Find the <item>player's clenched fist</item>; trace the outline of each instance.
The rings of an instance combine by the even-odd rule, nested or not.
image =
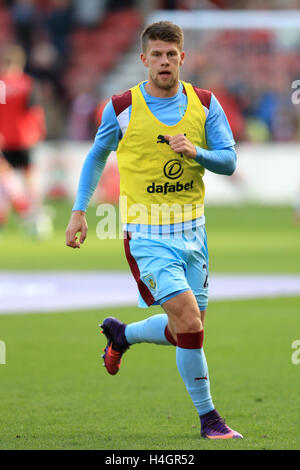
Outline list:
[[[178,134],[174,136],[166,135],[164,136],[167,141],[168,141],[170,146],[174,152],[179,153],[181,153],[187,157],[191,158],[195,158],[197,155],[196,149],[194,145],[190,142],[184,134]]]
[[[86,221],[85,212],[81,211],[73,211],[68,226],[66,230],[66,245],[75,248],[80,248],[80,246],[85,240],[87,234],[88,226]],[[76,235],[80,232],[81,233],[80,240]]]

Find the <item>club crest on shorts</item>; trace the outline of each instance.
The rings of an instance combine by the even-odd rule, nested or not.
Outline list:
[[[144,280],[147,285],[151,290],[155,290],[157,286],[155,278],[154,278],[153,274],[149,274],[149,275],[143,277]]]

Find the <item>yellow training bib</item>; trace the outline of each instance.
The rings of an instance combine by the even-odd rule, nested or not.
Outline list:
[[[118,164],[120,175],[120,204],[122,223],[128,223],[162,225],[177,223],[194,219],[204,214],[204,198],[205,190],[203,181],[204,169],[195,160],[174,152],[163,136],[183,133],[195,145],[207,149],[205,134],[205,124],[206,116],[202,105],[191,84],[182,82],[187,95],[187,106],[185,114],[177,124],[172,126],[165,125],[154,116],[147,105],[138,84],[131,89],[132,99],[132,106],[131,115],[128,127],[123,138],[120,142],[117,151]]]

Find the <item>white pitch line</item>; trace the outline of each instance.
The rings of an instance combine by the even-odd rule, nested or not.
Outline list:
[[[0,271],[0,314],[25,313],[37,313],[54,312],[83,309],[137,305],[138,293],[135,281],[130,273],[125,272],[10,272]],[[268,274],[216,274],[210,276],[210,300],[226,300],[289,296],[300,296],[300,275]]]

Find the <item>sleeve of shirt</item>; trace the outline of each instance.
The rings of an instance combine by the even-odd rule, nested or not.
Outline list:
[[[112,151],[117,149],[119,141],[122,137],[122,134],[116,115],[111,99],[105,107],[103,111],[101,122],[99,127],[95,139],[95,143],[101,144],[101,147]]]
[[[111,100],[104,109],[102,117],[101,124],[98,129],[93,145],[88,154],[85,160],[81,172],[76,197],[75,203],[72,210],[77,210],[86,211],[91,198],[101,177],[103,171],[108,157],[112,150],[116,150],[120,139],[122,135]]]
[[[224,111],[215,96],[212,93],[209,110],[206,121],[205,126],[206,139],[208,150],[196,146],[197,155],[196,157],[196,161],[208,170],[218,174],[228,175],[232,175],[236,168],[237,157],[234,147],[235,143],[231,129]]]
[[[195,146],[197,152],[196,161],[202,166],[208,170],[217,174],[221,174],[229,176],[233,174],[236,168],[236,164],[237,160],[236,153],[234,147],[226,148],[228,149],[212,150],[208,150]]]
[[[216,97],[212,93],[211,100],[209,110],[205,124],[205,129],[206,139],[207,145],[209,150],[218,150],[231,147],[235,145],[235,143],[231,129],[224,111],[222,107]]]

